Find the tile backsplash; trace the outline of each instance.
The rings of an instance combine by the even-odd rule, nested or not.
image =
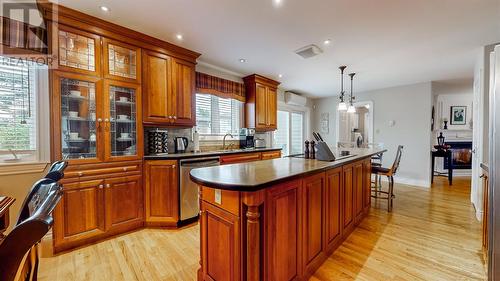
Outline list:
[[[186,137],[189,141],[187,151],[194,151],[193,134],[193,129],[189,128],[167,128],[169,129],[162,128],[162,130],[168,130],[168,141],[167,145],[169,153],[174,153],[174,139],[177,137]],[[209,151],[218,150],[222,149],[223,140],[212,140],[208,141],[200,140],[200,147],[201,151]],[[271,146],[271,133],[257,133],[254,137],[264,139],[267,147]],[[239,138],[235,135],[234,139],[226,138],[226,146],[230,146],[233,148],[239,148]],[[144,127],[145,137],[145,141],[147,141],[147,132],[150,130],[155,130],[158,128],[150,127]],[[148,145],[145,142],[144,146],[146,150],[144,155],[148,155],[147,149]]]

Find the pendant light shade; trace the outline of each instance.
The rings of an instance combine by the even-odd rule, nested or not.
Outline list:
[[[344,102],[340,102],[338,106],[338,110],[341,111],[346,111],[348,108],[346,103]]]
[[[347,111],[349,113],[355,113],[356,111],[355,107],[351,104],[348,108]]]
[[[341,88],[339,98],[340,99],[338,109],[339,111],[343,111],[347,110],[347,105],[345,101],[345,97],[344,84],[343,86],[344,80],[344,71],[346,68],[346,66],[340,66],[339,68],[341,72]]]

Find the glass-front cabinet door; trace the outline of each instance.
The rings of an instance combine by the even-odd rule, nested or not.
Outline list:
[[[100,37],[96,35],[64,26],[60,25],[58,32],[58,52],[59,68],[62,70],[87,74],[98,76],[100,75],[100,64],[101,58]]]
[[[109,39],[103,37],[104,71],[104,77],[107,78],[129,82],[140,83],[141,77],[141,73],[140,64],[141,60],[140,55],[141,55],[140,48]]]
[[[142,128],[140,125],[142,121],[141,104],[140,86],[132,83],[117,81],[106,80],[104,83],[105,93],[107,103],[105,107],[106,112],[106,121],[108,121],[105,128],[106,160],[122,160],[137,159],[142,157],[143,152],[142,137]]]
[[[99,157],[100,150],[99,146],[100,136],[101,115],[99,94],[100,84],[99,79],[75,74],[59,73],[55,73],[54,78],[54,98],[53,102],[54,106],[53,110],[57,111],[58,120],[55,120],[55,128],[59,129],[58,137],[61,145],[56,145],[57,157],[66,160],[78,160],[86,162],[96,161]]]

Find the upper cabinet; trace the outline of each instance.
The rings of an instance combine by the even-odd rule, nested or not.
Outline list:
[[[65,26],[59,25],[57,33],[58,58],[59,70],[74,72],[96,76],[100,76],[101,54],[101,47],[100,36]]]
[[[244,78],[246,90],[246,109],[245,111],[246,127],[254,128],[258,131],[272,131],[277,129],[277,89],[279,82],[269,79],[259,75],[254,74]]]
[[[140,48],[133,46],[109,39],[103,37],[104,73],[104,77],[107,78],[129,82],[140,83],[141,81],[141,70],[140,66],[141,58],[141,53]]]
[[[144,51],[143,55],[144,99],[143,119],[145,123],[170,126],[193,126],[195,122],[194,110],[195,64],[182,60],[170,57],[164,54],[150,51]]]

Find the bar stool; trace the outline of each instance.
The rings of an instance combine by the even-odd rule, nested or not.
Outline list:
[[[372,166],[371,172],[377,177],[387,176],[389,182],[389,186],[388,191],[383,191],[376,180],[375,184],[372,188],[372,192],[376,193],[371,197],[378,199],[388,199],[388,212],[392,212],[394,193],[393,191],[394,187],[394,179],[393,177],[396,173],[400,163],[402,155],[403,147],[402,145],[399,145],[397,151],[395,160],[391,168],[386,168],[379,166]],[[387,195],[387,197],[379,197],[379,193]]]

